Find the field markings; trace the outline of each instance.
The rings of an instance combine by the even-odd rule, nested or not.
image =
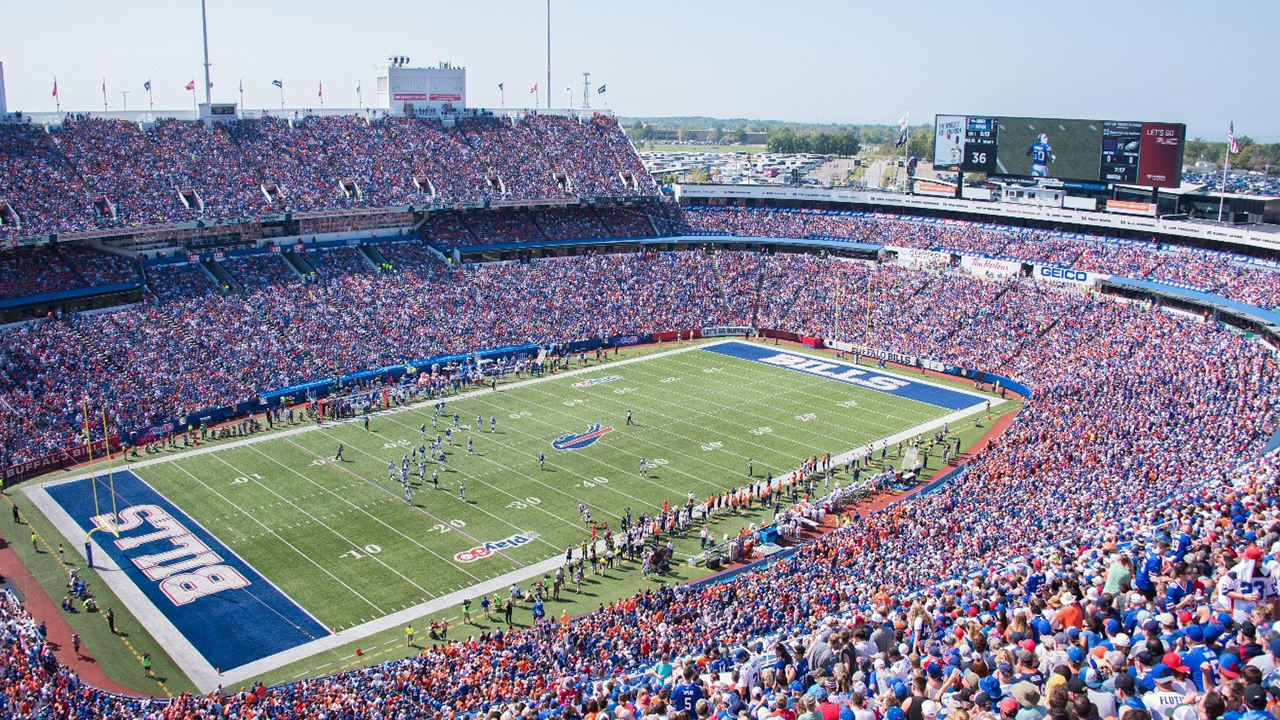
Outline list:
[[[255,447],[249,448],[274,463],[312,484],[322,488],[329,495],[352,507],[355,511],[361,513],[444,562],[449,563],[448,559],[418,541],[357,504],[328,488],[324,487],[311,478]],[[393,498],[398,499],[393,492],[389,491],[358,474],[352,473],[378,490],[386,493]],[[428,512],[424,507],[412,506],[439,522],[447,524],[446,521]],[[291,439],[285,439],[288,443],[308,454],[314,454],[310,450],[296,443]],[[476,580],[480,578],[462,568],[458,568],[465,574]],[[466,532],[459,532],[472,540],[477,540]],[[434,597],[435,593],[427,592],[427,596]]]
[[[446,490],[444,495],[465,503],[468,508],[475,509],[504,524],[518,531],[525,532],[521,528],[475,504],[465,501]],[[449,527],[478,544],[483,545],[485,541],[479,539],[467,532],[453,526],[447,521],[435,515],[420,505],[414,505],[415,509]],[[394,492],[383,487],[378,483],[351,469],[331,462],[331,465],[359,478],[369,485],[394,497]],[[289,442],[300,449],[317,457],[324,457],[315,451],[289,440]],[[347,444],[351,449],[374,458],[381,462],[376,456],[352,444]],[[504,553],[497,553],[519,567],[525,565]],[[463,568],[458,568],[476,580],[481,579]],[[321,433],[326,436],[336,440],[330,433]],[[441,557],[446,563],[455,564],[451,561]],[[439,493],[431,493],[431,496],[439,496]]]
[[[351,549],[359,551],[364,549],[352,540],[336,530],[310,512],[284,497],[273,489],[259,482],[258,484],[270,493],[278,497],[287,504],[345,542],[351,545]],[[431,595],[430,591],[410,579],[394,568],[372,554],[368,554],[370,558],[421,591],[426,595]],[[227,461],[218,454],[213,457],[240,475],[241,470]]]
[[[177,463],[173,463],[177,468],[224,502],[240,511],[243,515],[262,527],[279,541],[312,564],[374,609],[383,612],[380,607],[336,576],[326,568],[280,535],[277,530],[268,526],[260,520],[252,513],[242,508],[235,502]],[[282,595],[286,594],[281,590]]]
[[[126,460],[123,469],[128,470],[177,461],[192,457],[257,443],[273,441],[280,438],[359,422],[361,418],[347,418],[320,425],[308,422],[299,422],[298,426],[284,430],[277,430],[226,442],[208,441],[214,443],[183,452],[179,455],[153,458],[130,462]],[[734,340],[718,340],[617,360],[608,361],[595,365],[519,380],[500,386],[499,392],[585,374],[595,373],[657,358],[691,352]],[[429,400],[424,398],[418,401],[370,413],[371,418],[420,410]],[[73,482],[100,475],[100,471],[91,467],[84,473],[41,483],[40,486],[53,486],[64,483]],[[492,393],[489,388],[480,388],[462,392],[444,399],[451,402]]]
[[[517,474],[529,481],[576,501],[580,498],[556,486],[543,481],[512,466],[503,464],[490,458],[486,454],[475,456],[488,463],[495,465],[503,472]],[[478,477],[457,469],[455,464],[454,469],[468,478],[475,478],[477,482],[519,501],[526,500],[497,486],[486,483]],[[580,521],[574,521],[545,509],[540,504],[531,506],[542,511],[579,530],[585,529]],[[598,486],[620,493],[644,506],[648,504],[642,499],[612,488],[610,483]],[[527,454],[516,447],[500,441],[494,441],[498,446],[517,455]],[[542,442],[542,437],[530,434],[515,428],[511,431]],[[388,420],[412,430],[412,426],[397,420],[388,418]],[[584,479],[590,479],[583,475],[577,475]],[[505,431],[511,426],[503,426]],[[596,510],[604,510],[597,506]],[[565,472],[572,472],[566,468]]]
[[[225,673],[222,682],[228,685],[244,682],[262,674],[321,652],[339,647],[369,636],[435,613],[457,604],[467,597],[479,597],[552,571],[560,565],[562,558],[555,557],[515,570],[472,587],[463,589],[341,631],[336,634],[304,644]],[[974,413],[972,408],[960,410],[901,431],[883,439],[886,444],[895,443],[942,427],[944,423],[955,423]],[[858,459],[870,446],[864,446],[831,458],[833,465],[840,465],[846,457]]]
[[[241,668],[237,674],[241,681],[250,679],[255,675],[325,650],[334,648],[381,630],[395,626],[405,619],[411,619],[433,613],[432,607],[444,608],[454,602],[460,602],[461,598],[489,592],[483,588],[492,585],[497,589],[502,589],[514,582],[519,582],[543,573],[542,565],[552,570],[559,565],[561,559],[557,556],[542,562],[512,571],[501,576],[485,580],[478,585],[459,589],[449,595],[432,599],[389,615],[381,615],[384,611],[375,604],[362,597],[376,612],[375,618],[330,637],[308,643]],[[354,420],[349,419],[319,426],[308,424],[289,429],[198,448],[175,457],[161,457],[128,464],[127,467],[139,468],[166,463],[175,463],[201,454],[216,453],[224,449],[271,441],[281,437],[289,437],[307,432],[319,432],[326,437],[333,437],[328,431],[348,425]],[[544,382],[551,382],[579,375],[603,373],[623,366],[699,350],[717,344],[713,342],[697,344],[671,350],[609,362],[536,378],[521,380],[502,386],[503,391]],[[398,413],[419,410],[425,401],[371,413],[371,417],[385,416],[397,425],[410,426],[393,418]],[[446,399],[450,402],[457,402],[479,397],[486,405],[492,404],[483,399],[493,392],[488,389],[468,391]],[[938,427],[949,420],[947,416],[897,434],[907,437]],[[572,499],[571,494],[516,470],[515,472],[530,480]],[[100,473],[90,472],[84,475],[51,482],[49,485],[80,480]],[[212,492],[253,520],[252,515],[210,488]],[[515,433],[545,442],[535,435],[516,428]],[[972,413],[977,408],[971,408],[953,414],[962,417]],[[229,674],[223,682],[237,682],[236,677]],[[486,462],[502,467],[500,463],[485,456]],[[694,456],[680,452],[680,456],[694,460]],[[615,493],[620,491],[610,486],[602,486]],[[292,548],[311,562],[315,562],[295,548]],[[887,443],[896,441],[893,437],[883,439]],[[736,477],[741,473],[730,471],[729,476]],[[577,523],[565,520],[566,524],[577,527]],[[338,581],[359,597],[358,592]],[[622,471],[626,478],[634,474]],[[322,571],[332,577],[331,573],[321,567]],[[562,409],[555,408],[556,412],[565,413]],[[500,446],[509,447],[504,443],[497,441]],[[269,527],[265,529],[279,537]],[[758,382],[766,382],[767,378],[761,378]],[[559,517],[555,513],[547,512],[554,517]],[[832,462],[839,462],[838,456]],[[619,397],[618,402],[626,402]],[[607,399],[614,400],[610,394]],[[549,394],[542,390],[540,394]],[[703,413],[709,415],[715,411]],[[731,340],[722,342],[737,342]],[[231,464],[219,459],[225,464]],[[580,477],[586,476],[574,473]]]

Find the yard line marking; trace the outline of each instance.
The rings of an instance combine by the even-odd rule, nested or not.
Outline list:
[[[373,514],[353,503],[348,499],[326,488],[328,494],[340,500],[393,532],[446,563],[451,563],[446,558]],[[265,453],[259,448],[253,447],[251,449],[276,464],[312,484],[321,487],[317,482]],[[285,439],[288,443],[310,454],[308,450],[302,446],[297,444],[291,439]],[[476,576],[466,573],[474,579],[479,580]],[[427,592],[430,596],[435,597],[434,593]],[[425,511],[424,508],[415,508]]]
[[[279,535],[276,531],[263,523],[252,514],[242,508],[233,501],[223,495],[179,464],[175,462],[176,467],[229,505],[235,508],[278,540],[299,555],[314,565],[341,585],[376,610],[382,612],[378,606],[353,588],[348,585],[305,553]]]
[[[525,530],[505,519],[495,515],[482,507],[477,503],[466,502],[452,493],[446,490],[444,494],[460,502],[465,502],[466,508],[476,510],[520,532],[526,532]],[[388,492],[374,481],[370,480],[363,475],[345,467],[340,467],[345,471],[357,476],[376,487]],[[455,530],[479,544],[483,545],[485,541],[481,540],[458,528],[452,528]],[[354,445],[348,445],[354,450],[368,456],[372,457],[381,461],[377,456]],[[518,561],[499,551],[495,553],[509,560],[513,563],[521,567],[526,565]],[[423,507],[417,507],[420,511],[446,524],[448,523],[432,514]],[[533,540],[539,541],[554,547],[556,547],[547,541],[540,535]],[[309,452],[314,452],[304,446],[299,445],[290,441],[293,444]],[[465,573],[478,580],[479,578],[469,572],[464,570]],[[333,436],[327,433],[323,433],[326,437],[337,440]],[[487,484],[477,480],[481,484]],[[433,495],[438,495],[438,493],[433,493]]]
[[[507,472],[514,473],[551,491],[562,495],[575,501],[581,498],[558,487],[547,483],[511,466],[506,466],[486,456],[479,458],[497,466]],[[603,485],[603,487],[629,498],[643,506],[648,506],[647,502],[642,499],[613,488],[609,485]],[[495,439],[494,442],[504,449],[508,450],[518,455],[526,454],[514,446]],[[547,510],[545,512],[559,518],[564,522],[580,530],[585,529],[581,523],[572,521]],[[542,437],[513,428],[509,431],[542,442]],[[524,499],[496,487],[501,492],[518,500]],[[579,478],[585,480],[592,479],[587,476],[574,474]],[[594,510],[605,512],[604,508],[595,505]],[[391,421],[412,428],[412,426],[393,420]],[[573,472],[566,468],[565,472]]]
[[[225,449],[274,440],[280,438],[320,430],[331,425],[344,425],[358,422],[358,418],[350,418],[318,426],[313,423],[301,422],[295,427],[284,430],[276,430],[235,440],[204,446],[173,456],[154,458],[131,462],[126,459],[124,469],[131,469],[172,462],[200,455],[218,452]],[[509,384],[501,386],[502,391],[589,373],[595,373],[607,368],[620,367],[657,358],[690,352],[733,340],[716,340],[709,342],[696,342],[685,347],[604,362],[596,365],[513,381]],[[371,413],[371,418],[417,410],[427,403],[427,398]],[[85,479],[99,474],[98,470],[92,469],[84,473],[41,483],[37,485],[53,485]],[[458,393],[446,399],[451,402],[491,393],[491,389],[483,388]]]
[[[358,551],[364,549],[316,517],[306,510],[288,500],[274,490],[258,481],[258,484],[268,491],[279,497],[298,511],[329,531],[336,536],[350,544],[352,548]],[[368,557],[389,570],[423,592],[430,593],[426,589],[410,579],[374,555],[369,553]],[[228,462],[219,455],[214,455],[214,458],[236,472],[241,473],[240,469]]]

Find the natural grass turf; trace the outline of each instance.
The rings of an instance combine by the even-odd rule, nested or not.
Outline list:
[[[690,489],[700,498],[745,481],[747,457],[754,459],[757,476],[787,472],[810,453],[838,453],[943,415],[946,410],[844,384],[710,353],[695,351],[615,368],[608,361],[593,372],[449,402],[440,433],[456,411],[464,430],[456,434],[439,490],[431,489],[429,464],[425,483],[415,478],[414,505],[406,504],[398,482],[388,482],[387,465],[419,442],[419,424],[432,418],[430,402],[402,412],[374,417],[368,433],[355,421],[199,456],[173,455],[172,461],[134,470],[329,627],[349,627],[550,557],[589,536],[576,511],[579,497],[591,506],[593,518],[616,527],[620,510],[629,504],[635,514],[682,500]],[[658,582],[684,582],[706,574],[681,562],[697,550],[697,532],[676,542],[677,571],[667,578],[646,580],[634,565],[625,565],[603,580],[589,577],[581,596],[569,589],[547,608],[548,616],[576,615]],[[407,654],[402,628],[395,628],[266,674],[264,680],[279,681]],[[453,553],[530,529],[541,536],[533,543],[470,563],[454,562]],[[554,451],[549,443],[561,434],[583,432],[594,421],[616,429],[583,451]],[[712,527],[718,535],[766,518],[756,514],[718,518]],[[967,447],[986,431],[968,421],[952,425]],[[456,607],[436,614],[436,619],[452,618],[453,638],[485,627],[459,628],[461,610]],[[574,389],[574,382],[616,374],[620,380]],[[129,671],[116,672],[108,671],[126,685],[145,688]],[[181,678],[155,650],[157,673]],[[347,463],[330,462],[338,441],[345,443]],[[119,623],[135,622],[112,597]],[[417,621],[419,646],[425,638],[429,617]],[[637,472],[641,455],[651,462],[647,478]],[[476,456],[466,453],[466,436],[475,436]],[[457,496],[458,480],[467,483],[467,503]],[[538,470],[537,452],[547,452],[547,470]],[[529,623],[527,605],[516,613],[517,623]],[[120,661],[131,671],[137,662],[124,651]],[[625,410],[631,409],[638,426],[625,426]],[[498,433],[489,432],[489,416],[498,417]],[[484,416],[484,431],[474,429],[476,414]],[[929,379],[942,384],[970,386],[961,382]],[[657,348],[624,352],[632,357]],[[483,617],[476,601],[472,616]]]

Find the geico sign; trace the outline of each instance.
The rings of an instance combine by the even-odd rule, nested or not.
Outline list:
[[[1062,267],[1044,266],[1040,266],[1038,270],[1039,277],[1049,280],[1063,282],[1088,283],[1088,273],[1085,271],[1080,271]]]

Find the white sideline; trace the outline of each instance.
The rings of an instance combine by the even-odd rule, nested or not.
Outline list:
[[[233,686],[253,680],[259,675],[458,605],[466,598],[492,593],[554,571],[562,563],[559,555],[370,621],[222,672],[212,666],[128,577],[115,566],[95,539],[95,558],[101,578],[139,620],[201,692],[210,692],[220,685]],[[859,458],[877,443],[893,444],[941,428],[943,424],[956,422],[982,408],[989,399],[993,408],[1007,401],[1001,398],[938,383],[929,378],[878,368],[877,372],[975,397],[978,402],[973,405],[832,457],[833,464],[841,464],[848,458]],[[46,488],[102,474],[99,470],[22,488],[24,492],[83,557],[82,529],[46,491]],[[123,465],[123,471],[177,461],[203,454],[254,444],[358,421],[354,418],[317,425],[306,423],[295,428],[209,445],[173,456],[153,458]],[[744,340],[731,338],[696,344],[519,381],[501,387],[503,391],[693,351]],[[371,417],[420,409],[420,402],[371,413]],[[468,391],[452,397],[448,401],[494,392],[487,388]],[[779,351],[821,358],[818,354],[780,346]]]

